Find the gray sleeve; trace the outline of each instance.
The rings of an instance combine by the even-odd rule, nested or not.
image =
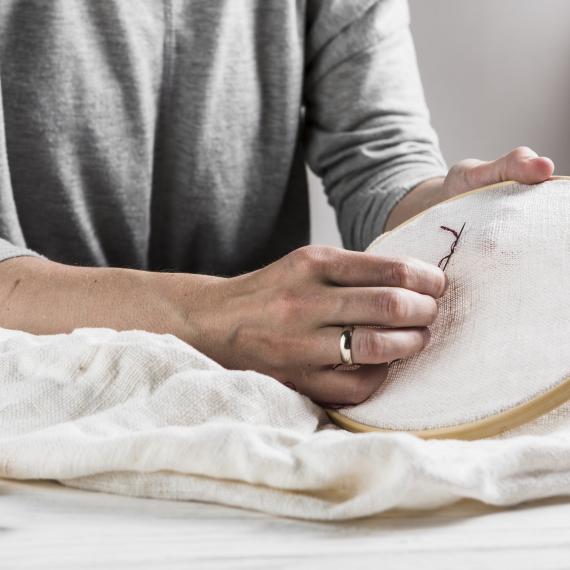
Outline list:
[[[15,245],[4,239],[0,238],[0,262],[13,258],[17,257],[28,256],[39,257],[43,258],[45,257],[36,252],[28,248]]]
[[[304,98],[306,158],[310,168],[322,178],[329,202],[334,207],[345,248],[362,250],[383,231],[391,210],[410,190],[423,181],[447,174],[447,168],[440,151],[437,135],[431,126],[418,69],[413,41],[409,27],[409,12],[406,0],[358,0],[332,2],[328,0],[308,0],[307,27],[307,66]]]
[[[4,115],[4,107],[2,97],[2,82],[0,76],[0,213],[0,262],[14,257],[29,256],[43,257],[38,253],[30,249],[25,246],[25,240],[19,223],[15,201],[13,196],[8,157],[6,149]]]

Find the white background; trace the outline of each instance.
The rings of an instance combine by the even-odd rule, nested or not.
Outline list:
[[[558,174],[570,174],[570,0],[409,0],[414,38],[426,97],[445,157],[449,165],[464,158],[494,159],[519,145],[531,146],[540,154],[549,156],[555,161]],[[318,181],[311,177],[312,243],[340,245],[334,214]]]

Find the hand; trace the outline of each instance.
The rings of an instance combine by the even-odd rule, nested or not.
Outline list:
[[[522,146],[515,149],[506,155],[496,160],[487,162],[474,159],[467,159],[458,163],[451,168],[443,183],[443,192],[445,199],[474,189],[504,181],[512,180],[526,184],[533,184],[542,182],[551,177],[554,171],[554,165],[551,159],[544,157],[540,157],[530,148]]]
[[[358,404],[376,390],[385,376],[388,362],[408,356],[422,349],[428,341],[427,326],[433,323],[437,310],[435,299],[443,294],[446,283],[445,274],[435,266],[410,258],[386,258],[328,247],[304,247],[255,272],[232,278],[176,273],[152,272],[128,269],[70,266],[34,257],[19,257],[0,262],[0,327],[40,334],[57,334],[71,331],[79,327],[105,327],[120,330],[134,329],[174,334],[228,368],[256,370],[274,377],[321,403]],[[384,325],[385,329],[356,328],[353,334],[353,360],[364,365],[352,371],[332,370],[340,361],[340,336],[343,325]]]
[[[554,171],[554,164],[548,157],[539,157],[534,151],[527,147],[521,146],[496,160],[487,162],[474,159],[468,159],[461,161],[452,167],[445,178],[438,178],[427,180],[410,191],[393,209],[383,231],[389,231],[415,215],[438,203],[455,196],[484,186],[510,180],[528,184],[540,183],[551,177]]]
[[[233,369],[252,369],[271,376],[322,404],[357,404],[369,397],[386,377],[387,363],[420,351],[429,340],[428,325],[432,324],[437,314],[436,299],[444,293],[447,283],[444,273],[438,267],[413,258],[387,258],[329,247],[308,246],[295,251],[272,264],[255,272],[214,282],[189,312],[188,321],[195,329],[188,342],[226,367]],[[354,363],[363,364],[356,370],[334,370],[332,366],[340,363],[340,336],[344,325],[385,325],[392,329],[354,328],[352,351]]]

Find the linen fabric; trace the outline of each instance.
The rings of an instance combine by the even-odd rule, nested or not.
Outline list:
[[[342,415],[372,427],[412,431],[458,426],[490,417],[530,401],[561,384],[570,377],[570,179],[560,178],[531,186],[509,183],[472,192],[433,207],[375,241],[368,250],[376,255],[409,255],[436,265],[450,254],[445,270],[450,282],[449,290],[438,301],[438,316],[431,328],[431,341],[423,351],[389,366],[388,377],[377,392],[363,404],[340,410]]]
[[[325,412],[309,400],[271,378],[251,371],[228,371],[174,336],[135,331],[118,332],[106,329],[78,329],[70,334],[39,336],[0,328],[0,477],[19,479],[53,479],[77,488],[144,497],[215,502],[305,519],[338,520],[366,516],[393,508],[433,508],[468,497],[503,506],[538,498],[570,494],[570,427],[568,408],[496,439],[472,442],[423,440],[406,433],[351,434],[329,424]]]
[[[346,247],[363,250],[382,230],[390,210],[415,184],[447,173],[425,104],[408,23],[409,17],[406,0],[160,0],[1,0],[0,13],[0,259],[36,253],[61,263],[231,275],[253,270],[309,242],[309,215],[305,162],[322,178],[331,203],[335,208]]]

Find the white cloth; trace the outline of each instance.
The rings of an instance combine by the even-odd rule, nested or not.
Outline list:
[[[502,439],[471,442],[447,441],[423,441],[409,434],[351,434],[331,426],[322,410],[306,398],[266,376],[248,371],[228,371],[173,336],[134,331],[120,333],[106,329],[79,329],[68,335],[36,336],[21,332],[0,329],[0,477],[23,479],[54,479],[75,487],[136,496],[209,501],[308,519],[334,520],[365,516],[392,508],[432,508],[467,497],[503,506],[541,497],[570,494],[570,427],[567,414],[550,414],[542,435],[514,435]]]
[[[558,178],[532,186],[509,182],[466,193],[428,209],[390,232],[379,237],[367,251],[382,256],[408,255],[435,265],[450,252],[456,238],[451,232],[462,233],[445,270],[449,281],[449,289],[438,301],[438,316],[430,328],[431,340],[425,349],[390,366],[387,377],[378,391],[361,405],[339,411],[348,418],[372,427],[414,431],[456,427],[480,420],[487,420],[533,400],[568,382],[570,374],[570,292],[567,285],[570,272],[570,179]]]

